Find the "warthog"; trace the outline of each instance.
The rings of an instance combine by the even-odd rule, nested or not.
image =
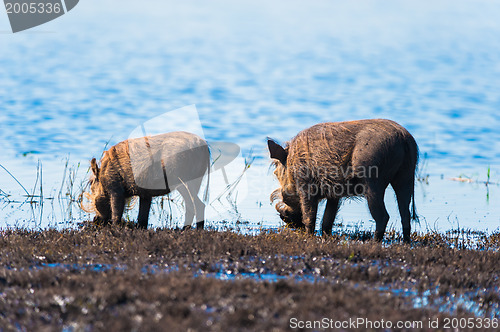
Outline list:
[[[92,204],[91,210],[96,213],[94,223],[120,222],[124,211],[126,199],[135,196],[139,196],[139,206],[138,225],[143,228],[147,228],[152,197],[164,195],[176,189],[184,199],[186,209],[185,216],[184,228],[190,227],[195,215],[198,228],[202,229],[204,225],[204,214],[205,204],[199,199],[198,194],[205,172],[209,178],[210,156],[207,144],[203,139],[193,134],[185,132],[173,132],[164,134],[133,139],[129,139],[119,143],[104,152],[99,167],[95,158],[91,159],[91,168],[93,173],[89,180],[91,188],[90,200]],[[205,200],[208,193],[208,180],[205,195]]]
[[[268,147],[276,169],[274,173],[282,186],[271,194],[271,201],[280,200],[276,206],[282,220],[294,228],[306,228],[309,233],[314,233],[318,204],[321,199],[328,199],[321,226],[323,235],[329,235],[342,198],[365,196],[371,214],[376,222],[375,238],[382,241],[389,218],[384,202],[384,193],[390,183],[396,194],[402,225],[404,242],[410,242],[410,219],[417,220],[414,198],[414,188],[415,174],[418,157],[418,148],[414,139],[406,129],[393,121],[380,119],[317,124],[300,132],[283,147],[268,138]],[[410,214],[410,202],[412,209]]]

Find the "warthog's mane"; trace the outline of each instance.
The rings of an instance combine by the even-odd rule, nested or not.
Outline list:
[[[290,177],[287,171],[287,167],[277,160],[273,160],[271,165],[275,168],[274,174],[282,187],[285,190],[292,190],[293,186],[295,185],[293,178],[294,177]]]
[[[321,181],[324,184],[334,185],[344,183],[346,179],[352,177],[354,169],[350,165],[351,158],[355,144],[355,135],[352,135],[349,129],[342,125],[331,126],[331,123],[323,123],[300,132],[288,142],[284,145],[287,153],[287,165],[283,165],[279,160],[273,160],[271,165],[275,168],[275,175],[282,187],[287,192],[292,192],[296,191],[295,185],[295,180],[301,178],[308,182],[315,180]]]
[[[289,194],[294,194],[296,191],[294,178],[288,174],[288,171],[286,165],[284,165],[278,160],[272,160],[270,167],[275,169],[274,174],[280,184],[280,188],[278,188],[271,193],[270,198],[271,202],[278,200],[277,206],[281,206],[284,205],[283,201],[283,197],[282,193],[283,191]],[[289,149],[288,143],[286,143],[284,150],[288,153]]]
[[[84,190],[80,197],[80,207],[84,212],[89,213],[96,213],[97,211],[96,207],[95,202],[97,195],[97,193],[89,192]],[[125,210],[129,210],[133,209],[135,205],[138,200],[137,197],[127,197],[126,200],[126,205]],[[90,188],[96,180],[95,174],[91,174],[89,177],[88,183],[86,187]],[[83,201],[86,200],[86,202]]]
[[[94,213],[96,212],[95,201],[95,195],[97,194],[92,194],[92,192],[89,192],[84,189],[81,195],[80,200],[80,207],[84,212],[89,213]],[[95,174],[91,174],[89,178],[88,182],[85,188],[90,188],[96,179],[94,175]]]
[[[82,210],[88,213],[97,213],[96,203],[96,199],[99,194],[98,192],[93,192],[92,188],[97,181],[98,186],[103,186],[99,182],[99,181],[95,174],[90,170],[88,182],[82,194],[80,206]],[[102,174],[102,170],[106,168],[112,157],[110,155],[112,150],[112,153],[122,155],[121,148],[117,149],[118,146],[122,147],[123,144],[119,143],[116,145],[111,147],[109,150],[103,151],[100,163],[101,174]],[[127,148],[127,144],[124,145],[125,153],[128,153]],[[89,191],[85,190],[88,187]],[[120,158],[124,158],[121,155]],[[86,202],[83,202],[85,198]],[[101,188],[102,192],[103,191],[102,187]]]

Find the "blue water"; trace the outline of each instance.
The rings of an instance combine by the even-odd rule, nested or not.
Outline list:
[[[0,14],[0,162],[31,192],[36,180],[38,161],[42,161],[44,196],[58,196],[66,160],[72,165],[81,164],[77,179],[84,179],[90,157],[98,157],[108,141],[113,144],[124,139],[140,124],[167,111],[195,103],[207,140],[232,142],[241,146],[243,156],[256,158],[247,173],[247,188],[236,212],[212,218],[233,225],[238,221],[250,221],[249,228],[276,227],[280,222],[268,200],[269,194],[277,185],[269,171],[265,140],[268,135],[283,142],[303,129],[318,122],[370,118],[390,118],[407,127],[417,140],[426,166],[422,170],[429,178],[429,184],[418,184],[416,202],[423,221],[416,230],[444,230],[462,227],[492,231],[500,226],[500,186],[455,182],[448,179],[462,175],[486,182],[489,167],[491,181],[500,183],[500,4],[490,1],[424,1],[400,2],[358,1],[354,3],[338,1],[242,1],[178,2],[157,0],[145,3],[134,1],[82,1],[69,13],[49,23],[23,33],[11,34],[6,14]],[[23,225],[27,227],[66,225],[85,216],[76,208],[55,207],[53,201],[40,212],[38,206],[4,203],[0,197],[0,227]],[[338,218],[347,227],[374,228],[364,202],[345,204]],[[0,190],[19,201],[24,191],[0,168]],[[392,228],[401,229],[391,192],[386,197]],[[164,215],[152,215],[153,225],[165,225]]]

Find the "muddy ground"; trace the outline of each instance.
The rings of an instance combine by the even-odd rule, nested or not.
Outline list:
[[[500,233],[487,236],[469,233],[413,235],[412,246],[400,244],[397,233],[388,234],[383,245],[372,241],[369,233],[355,234],[338,234],[326,239],[285,229],[265,231],[258,235],[244,235],[229,231],[138,230],[125,227],[110,226],[105,228],[85,227],[78,230],[44,231],[10,230],[0,232],[0,330],[35,331],[98,331],[102,330],[177,331],[190,329],[195,331],[286,330],[296,327],[316,327],[315,331],[336,326],[343,330],[373,330],[391,323],[394,331],[398,321],[414,325],[406,330],[428,330],[432,327],[459,327],[468,322],[471,329],[482,330],[499,317],[500,293]],[[353,325],[352,320],[365,319],[360,325]]]

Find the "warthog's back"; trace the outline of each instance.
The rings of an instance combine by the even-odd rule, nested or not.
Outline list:
[[[185,132],[173,132],[164,134],[132,139],[126,141],[131,168],[136,185],[143,189],[147,189],[160,190],[165,189],[167,182],[170,190],[181,184],[203,177],[209,166],[209,152],[207,144],[203,139],[196,135]]]
[[[288,144],[288,165],[291,171],[306,177],[310,175],[312,179],[334,183],[341,183],[356,177],[360,178],[367,177],[392,178],[403,163],[408,163],[409,168],[416,165],[418,153],[416,142],[407,130],[393,121],[380,119],[366,120],[326,123],[318,124],[300,132]]]

